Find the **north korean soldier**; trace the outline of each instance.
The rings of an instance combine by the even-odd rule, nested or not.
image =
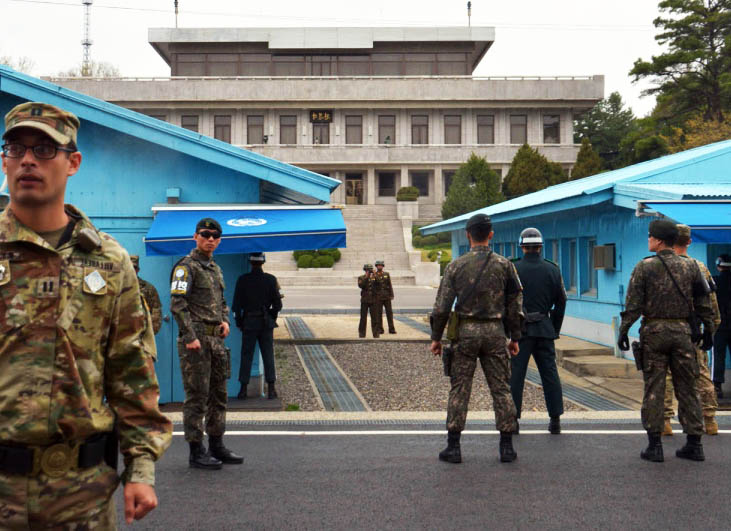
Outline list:
[[[379,260],[375,262],[376,267],[376,271],[374,275],[376,287],[376,294],[378,307],[377,311],[379,318],[379,333],[384,335],[383,318],[383,311],[385,308],[390,334],[396,334],[394,323],[392,305],[391,301],[394,299],[394,293],[389,273],[384,271],[384,260]]]
[[[715,416],[718,405],[716,395],[708,366],[708,358],[706,352],[695,346],[700,373],[696,381],[696,389],[702,408],[704,424],[704,430],[707,435],[718,435],[718,427]],[[716,287],[710,272],[704,263],[688,256],[687,250],[691,242],[691,229],[688,225],[678,224],[678,237],[674,246],[674,252],[679,256],[695,261],[709,285],[711,289],[710,295],[713,312],[713,321],[716,328],[720,325],[721,319],[715,291]],[[663,430],[663,435],[672,436],[673,432],[670,420],[674,415],[672,400],[673,392],[672,378],[667,373],[666,380],[665,397],[664,401],[665,407],[665,420]]]
[[[522,258],[513,261],[523,286],[523,305],[525,320],[518,355],[512,358],[511,392],[520,418],[524,385],[528,364],[532,355],[539,370],[546,404],[550,419],[548,431],[553,434],[561,434],[560,415],[564,412],[561,383],[557,368],[554,341],[559,335],[564,316],[567,299],[559,267],[554,263],[541,257],[543,242],[542,234],[536,228],[527,228],[520,233],[519,244],[524,254]]]
[[[255,348],[258,342],[264,366],[265,379],[268,385],[268,399],[278,398],[275,387],[276,371],[274,360],[273,329],[278,326],[275,321],[282,308],[281,297],[276,276],[263,272],[262,267],[266,260],[264,253],[256,252],[249,255],[251,271],[240,276],[237,280],[232,308],[237,326],[242,332],[241,362],[239,376],[241,387],[237,399],[246,399]]]
[[[170,444],[173,425],[158,409],[159,389],[154,368],[155,343],[129,256],[113,238],[97,229],[79,209],[64,203],[67,180],[81,168],[82,156],[77,147],[78,118],[71,113],[44,103],[33,102],[17,105],[6,116],[1,168],[7,177],[10,204],[0,215],[0,440],[0,527],[7,529],[116,529],[116,513],[112,496],[119,483],[116,459],[120,448],[126,468],[122,474],[126,523],[142,518],[158,505],[154,488],[155,462]]]
[[[722,400],[723,396],[722,386],[725,381],[726,360],[727,352],[731,352],[731,255],[723,254],[716,258],[716,266],[719,273],[714,279],[717,287],[718,300],[721,318],[721,323],[714,336],[713,355],[713,380],[717,398]]]
[[[162,322],[162,315],[160,298],[156,289],[152,284],[139,277],[139,255],[131,255],[130,258],[136,273],[137,273],[140,290],[142,296],[150,313],[153,329],[153,333],[156,335],[160,330]]]
[[[501,462],[510,462],[518,458],[512,444],[512,433],[517,429],[516,410],[510,391],[510,357],[518,354],[523,317],[522,308],[522,287],[514,265],[505,258],[491,251],[488,246],[493,234],[491,220],[486,214],[476,214],[467,221],[466,228],[470,251],[453,261],[447,266],[439,288],[432,315],[431,352],[436,356],[442,355],[442,334],[449,320],[455,318],[459,321],[449,327],[457,333],[450,337],[455,352],[450,366],[451,389],[449,394],[447,418],[448,446],[439,455],[439,459],[451,463],[461,463],[460,437],[465,425],[476,363],[479,359],[492,396],[497,428],[500,432],[499,454]],[[450,311],[456,298],[454,317],[450,317]],[[508,343],[506,332],[511,337]]]
[[[185,398],[183,406],[184,436],[190,447],[189,467],[205,469],[220,469],[223,464],[243,464],[243,458],[225,447],[222,438],[225,431],[226,409],[228,395],[226,382],[230,371],[230,355],[224,344],[224,339],[229,333],[228,307],[224,298],[225,287],[221,268],[213,261],[213,253],[220,243],[222,232],[220,224],[212,218],[203,218],[197,224],[193,238],[197,246],[174,266],[171,277],[171,310],[179,326],[178,348]],[[210,447],[208,453],[203,442],[204,417]]]
[[[377,309],[378,305],[375,288],[375,278],[372,264],[366,264],[363,266],[364,274],[358,277],[358,285],[361,290],[361,303],[359,327],[359,338],[366,338],[366,328],[368,315],[370,312],[372,334],[374,338],[380,337],[378,313]]]
[[[640,329],[640,347],[635,356],[643,370],[644,396],[641,411],[643,426],[648,433],[649,445],[641,454],[642,459],[658,463],[664,460],[661,436],[663,425],[663,404],[665,389],[665,376],[669,366],[679,405],[679,417],[687,437],[687,443],[675,453],[677,457],[699,461],[705,460],[701,440],[703,429],[701,406],[695,389],[695,383],[699,370],[694,342],[702,340],[701,349],[706,351],[712,346],[713,318],[709,287],[695,261],[678,256],[672,250],[678,235],[676,224],[666,220],[655,220],[649,224],[648,249],[657,254],[643,259],[635,266],[630,279],[619,334],[618,347],[624,351],[630,348],[628,336],[629,329],[639,317],[643,317]],[[693,310],[702,321],[703,332],[689,324]]]

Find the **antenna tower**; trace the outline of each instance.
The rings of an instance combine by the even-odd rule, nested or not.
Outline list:
[[[84,6],[84,39],[82,40],[83,54],[82,67],[81,72],[82,76],[87,77],[91,75],[91,64],[90,49],[93,42],[90,37],[91,29],[91,6],[94,0],[81,0],[81,2]]]

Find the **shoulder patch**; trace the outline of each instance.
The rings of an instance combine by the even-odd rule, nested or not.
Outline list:
[[[521,257],[512,257],[514,258],[510,258],[510,260],[511,262],[515,263],[521,260]]]
[[[177,265],[173,270],[172,274],[171,289],[171,294],[176,295],[183,295],[187,294],[189,282],[188,276],[189,276],[188,270],[185,266]]]

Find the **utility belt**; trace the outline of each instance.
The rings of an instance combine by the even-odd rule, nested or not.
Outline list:
[[[243,314],[244,318],[255,317],[263,317],[265,312],[261,311],[245,311]]]
[[[530,323],[536,323],[541,322],[548,317],[548,315],[540,312],[526,312],[525,315],[525,323],[529,324]]]
[[[650,317],[646,317],[644,321],[648,323],[653,322],[662,322],[679,323],[683,323],[688,324],[688,318],[668,318]]]
[[[212,336],[216,336],[216,337],[220,336],[220,324],[210,324],[203,322],[194,322],[194,326],[197,331],[201,331],[205,335]]]
[[[84,442],[74,442],[70,441],[46,446],[8,446],[0,443],[0,471],[8,474],[28,476],[36,476],[42,472],[50,477],[60,477],[72,470],[90,468],[104,461],[107,454],[107,445],[113,443],[116,452],[116,437],[110,433],[104,433],[92,437]],[[116,463],[107,463],[115,469]],[[114,457],[110,456],[107,461]]]
[[[460,325],[470,323],[486,323],[496,321],[501,321],[501,319],[495,318],[487,318],[489,319],[478,318],[460,315],[459,320]]]

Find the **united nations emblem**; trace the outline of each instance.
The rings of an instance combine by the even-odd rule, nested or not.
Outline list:
[[[237,227],[247,227],[258,226],[266,224],[268,220],[261,218],[235,218],[227,221],[226,224],[230,226]]]

